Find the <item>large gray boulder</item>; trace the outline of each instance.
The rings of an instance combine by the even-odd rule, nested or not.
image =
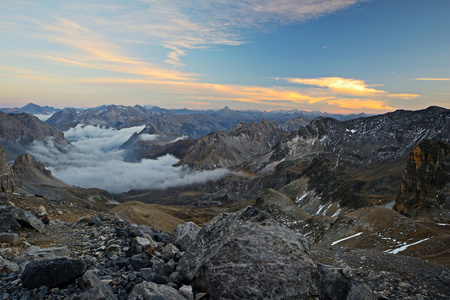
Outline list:
[[[8,231],[12,229],[20,229],[23,225],[34,229],[40,232],[44,229],[44,225],[39,219],[29,212],[22,209],[18,207],[14,207],[10,206],[0,205],[0,231]]]
[[[175,244],[178,245],[181,250],[185,251],[195,239],[197,235],[201,228],[199,226],[192,222],[186,222],[186,223],[178,225],[175,229],[174,234],[175,232]]]
[[[150,282],[144,281],[143,283],[137,284],[129,295],[127,299],[130,300],[139,300],[143,299],[150,300],[186,300],[186,298],[177,290],[167,285],[161,285]]]
[[[83,260],[75,260],[64,258],[57,258],[53,259],[46,259],[34,261],[27,264],[21,276],[23,287],[30,289],[38,288],[42,286],[53,287],[68,283],[82,276],[86,270],[87,266],[86,262]]]
[[[89,300],[93,299],[110,300],[118,300],[117,296],[113,292],[110,286],[100,280],[95,274],[92,270],[88,270],[78,281],[79,285],[84,292],[77,296],[74,300]]]
[[[194,292],[208,292],[213,299],[309,299],[318,296],[315,279],[319,277],[318,270],[309,253],[309,243],[303,236],[277,223],[268,213],[254,207],[250,207],[233,214],[221,214],[206,224],[179,263],[178,270],[188,279],[192,282]]]

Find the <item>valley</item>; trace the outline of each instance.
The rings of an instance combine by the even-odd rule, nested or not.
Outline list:
[[[450,293],[444,282],[450,281],[450,110],[435,106],[415,111],[400,110],[382,115],[335,115],[301,111],[238,111],[226,107],[220,110],[167,110],[156,107],[107,105],[85,110],[70,108],[61,110],[29,105],[21,109],[52,115],[44,122],[18,108],[11,114],[0,113],[0,181],[2,189],[0,208],[5,212],[0,219],[1,231],[18,236],[15,243],[2,242],[2,281],[0,295],[30,296],[42,293],[42,299],[52,299],[49,291],[25,282],[25,261],[38,261],[27,256],[28,247],[53,248],[63,247],[67,258],[88,260],[87,265],[103,283],[101,293],[106,293],[110,299],[131,299],[139,286],[147,282],[174,289],[163,293],[180,293],[187,285],[191,289],[187,297],[202,299],[240,298],[252,282],[239,267],[247,261],[257,277],[273,271],[273,285],[282,291],[290,283],[300,287],[289,296],[308,299],[359,299],[343,297],[332,287],[343,285],[346,294],[365,295],[366,299],[412,299],[419,294],[422,299],[446,299]],[[83,294],[86,300],[99,296],[100,291],[75,283],[88,280],[82,274],[68,283],[52,285],[61,289],[53,294],[63,297]],[[290,262],[306,272],[294,275],[305,279],[311,288],[302,287],[282,265]],[[188,248],[183,249],[179,229],[196,225]],[[44,224],[38,230],[19,218],[20,214],[31,215]],[[238,273],[243,283],[232,288]],[[255,278],[256,286],[267,293],[264,286]],[[266,264],[274,269],[259,269]],[[233,257],[233,250],[243,256]],[[228,266],[229,271],[221,271],[222,266]],[[13,212],[17,208],[29,213]],[[47,259],[60,257],[52,254]]]

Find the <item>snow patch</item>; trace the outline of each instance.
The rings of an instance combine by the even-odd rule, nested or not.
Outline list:
[[[356,237],[362,234],[364,232],[361,232],[357,233],[351,236],[344,238],[341,239],[333,242],[331,245],[335,245],[343,241]]]
[[[383,252],[385,252],[391,254],[396,254],[405,250],[409,247],[414,245],[418,244],[427,240],[429,240],[429,238],[425,238],[425,239],[420,240],[414,243],[408,244],[392,250],[387,250]]]

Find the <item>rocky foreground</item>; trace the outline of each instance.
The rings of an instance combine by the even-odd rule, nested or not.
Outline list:
[[[0,273],[0,299],[447,299],[450,295],[450,269],[420,259],[374,251],[312,244],[303,236],[278,223],[267,213],[252,206],[232,214],[221,214],[201,228],[190,222],[178,226],[173,234],[145,226],[133,225],[108,212],[92,212],[72,223],[61,214],[59,220],[48,215],[45,209],[26,211],[17,206],[11,197],[3,197],[0,206]],[[48,210],[56,208],[49,200]]]

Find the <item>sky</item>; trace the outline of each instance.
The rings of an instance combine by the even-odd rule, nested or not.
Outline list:
[[[234,109],[276,110],[281,109],[317,110],[333,113],[382,113],[399,109],[421,109],[433,105],[450,108],[450,0],[222,0],[106,0],[52,1],[0,0],[0,107],[20,107],[30,102],[57,107],[92,107],[104,104],[153,105],[169,108],[215,109],[227,106]]]

